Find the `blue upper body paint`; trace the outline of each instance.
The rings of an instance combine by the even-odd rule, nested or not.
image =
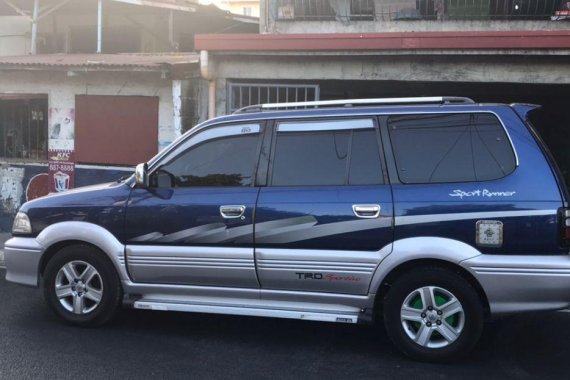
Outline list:
[[[462,241],[488,254],[557,254],[568,253],[560,244],[560,227],[557,212],[566,202],[555,168],[523,121],[530,107],[497,105],[470,105],[430,106],[368,107],[269,112],[224,116],[201,124],[177,141],[183,141],[201,130],[223,124],[260,120],[327,118],[359,116],[373,117],[394,114],[419,113],[492,112],[498,116],[512,142],[518,163],[513,172],[499,180],[455,183],[404,184],[392,175],[387,184],[365,186],[261,187],[144,189],[133,186],[133,178],[126,181],[80,189],[31,201],[23,205],[21,210],[29,215],[35,236],[49,224],[72,220],[94,223],[107,229],[125,244],[211,245],[338,250],[375,251],[395,240],[421,236],[438,236]],[[499,247],[478,247],[475,239],[477,221],[500,221],[503,225],[503,244]],[[360,222],[351,208],[356,204],[379,204],[382,216],[376,221]],[[246,207],[244,215],[236,219],[220,218],[220,205],[242,205]],[[159,161],[171,151],[167,149],[149,161],[150,170],[161,165]],[[394,159],[386,156],[387,163]]]

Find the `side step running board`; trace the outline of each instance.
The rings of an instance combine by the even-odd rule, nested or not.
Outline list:
[[[133,307],[137,309],[167,311],[192,312],[203,313],[224,314],[248,316],[255,316],[294,319],[329,322],[354,323],[358,323],[358,315],[350,313],[330,313],[310,311],[294,310],[287,310],[249,307],[209,305],[184,303],[159,302],[143,300],[134,301]]]

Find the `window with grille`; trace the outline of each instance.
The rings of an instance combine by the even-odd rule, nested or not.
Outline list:
[[[298,102],[315,101],[319,100],[319,85],[295,84],[265,84],[243,83],[229,83],[228,88],[228,113],[232,113],[241,108],[251,105],[270,103],[287,103]]]
[[[47,161],[48,135],[48,103],[47,96],[28,96],[24,95],[8,96],[0,96],[0,157],[4,159],[18,159],[40,161]]]
[[[374,0],[278,0],[277,16],[279,20],[297,20],[301,21],[320,20],[336,20],[340,21],[359,20],[372,20],[374,17]]]

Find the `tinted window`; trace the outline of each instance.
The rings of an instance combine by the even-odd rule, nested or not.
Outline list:
[[[352,142],[349,177],[349,184],[354,185],[359,185],[378,184],[383,183],[383,177],[376,134],[374,130],[354,131]]]
[[[272,185],[277,186],[329,186],[350,184],[354,185],[381,184],[383,179],[376,134],[374,129],[357,129],[355,130],[336,130],[301,132],[278,132],[272,174]],[[322,123],[314,123],[317,127],[322,128]]]
[[[332,131],[330,132],[287,132],[278,134],[274,160],[272,182],[274,186],[311,185],[341,185],[345,183],[350,131]]]
[[[400,180],[405,183],[456,182],[491,180],[504,177],[513,171],[516,164],[513,150],[502,126],[495,116],[490,114],[456,114],[432,115],[409,115],[393,116],[388,119],[388,126]]]
[[[165,187],[220,186],[248,186],[252,184],[252,177],[254,169],[258,140],[258,134],[249,134],[247,135],[231,136],[207,141],[192,147],[171,162],[163,166],[156,172],[151,181],[154,186]]]

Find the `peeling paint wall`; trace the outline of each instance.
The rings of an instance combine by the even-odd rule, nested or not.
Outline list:
[[[11,214],[15,213],[21,205],[24,191],[24,188],[22,182],[24,178],[24,168],[20,168],[7,166],[0,167],[0,212]]]

